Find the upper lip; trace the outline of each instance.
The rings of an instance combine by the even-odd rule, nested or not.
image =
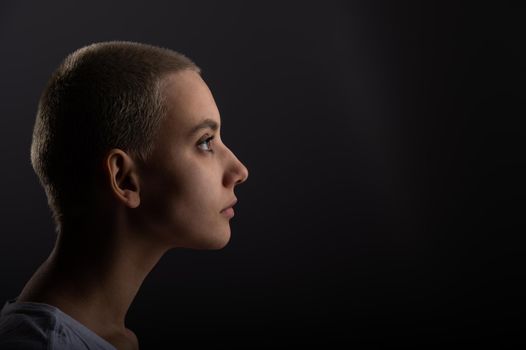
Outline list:
[[[231,204],[221,210],[221,212],[225,210],[234,206],[237,202],[238,201],[237,198],[233,198],[235,199],[230,203]]]

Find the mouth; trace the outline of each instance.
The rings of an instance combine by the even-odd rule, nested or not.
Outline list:
[[[237,202],[238,201],[237,198],[233,198],[235,199],[226,207],[221,210],[221,214],[222,213],[228,210],[231,211],[228,209],[232,209],[233,212],[233,207]]]

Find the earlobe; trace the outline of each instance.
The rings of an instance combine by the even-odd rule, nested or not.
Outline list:
[[[119,149],[112,149],[108,154],[106,160],[106,168],[109,179],[111,191],[114,196],[125,205],[131,208],[137,208],[140,204],[139,181],[135,163],[131,157],[125,152]]]
[[[140,197],[138,183],[137,179],[129,183],[136,183],[135,190],[128,189],[124,189],[123,191],[124,195],[127,199],[127,205],[131,208],[135,208],[139,206],[140,204]],[[130,177],[134,177],[134,179],[136,175],[135,172],[134,172],[130,174]]]

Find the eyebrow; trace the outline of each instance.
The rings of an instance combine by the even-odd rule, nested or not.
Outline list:
[[[219,127],[218,123],[215,121],[211,119],[207,118],[202,121],[191,129],[189,135],[193,135],[200,130],[208,128],[214,131],[216,131]]]

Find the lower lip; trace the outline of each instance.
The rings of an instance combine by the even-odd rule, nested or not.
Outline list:
[[[221,213],[226,216],[230,218],[234,216],[234,210],[231,206],[230,208],[228,208],[222,211]]]

